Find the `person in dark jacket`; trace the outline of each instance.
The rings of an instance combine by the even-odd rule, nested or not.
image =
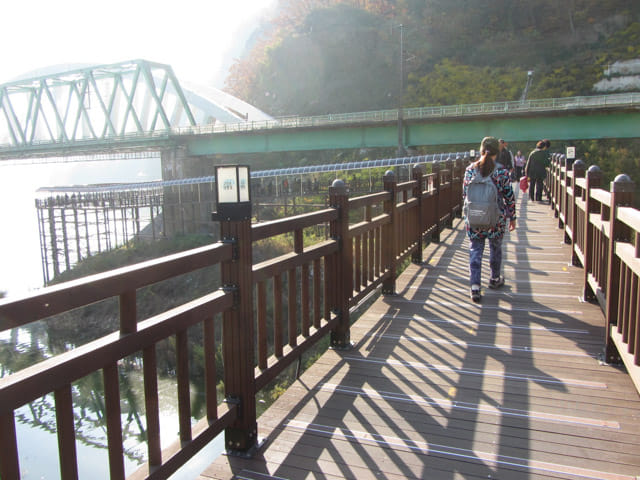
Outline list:
[[[550,165],[548,151],[550,142],[541,139],[536,145],[536,147],[529,155],[527,163],[525,167],[525,175],[530,179],[529,192],[529,197],[531,201],[542,201],[543,182],[546,177],[546,168]]]
[[[499,139],[499,151],[496,159],[496,163],[501,164],[502,168],[506,169],[509,173],[511,175],[513,171],[513,156],[512,152],[508,149],[508,143],[503,139]]]

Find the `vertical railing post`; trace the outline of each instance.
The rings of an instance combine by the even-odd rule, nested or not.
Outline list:
[[[617,325],[617,318],[619,298],[620,270],[620,261],[615,253],[616,241],[628,241],[628,227],[617,221],[617,207],[633,205],[633,196],[635,188],[635,184],[627,174],[619,174],[611,184],[611,200],[609,224],[608,266],[606,291],[605,332],[606,358],[608,362],[616,362],[621,360],[610,335],[610,330],[613,325]]]
[[[441,175],[440,170],[441,170],[439,162],[434,162],[432,165],[434,196],[435,223],[435,227],[432,234],[432,240],[435,244],[440,242],[440,235],[441,227],[440,223],[441,217],[441,210],[440,206],[441,202]]]
[[[0,456],[0,478],[8,480],[18,480],[20,477],[20,472],[18,450],[16,436],[15,419],[13,411],[0,415],[0,446],[2,449],[2,456]]]
[[[455,161],[455,165],[451,180],[452,182],[453,194],[452,198],[455,203],[456,209],[455,213],[457,218],[460,218],[462,215],[462,178],[464,174],[464,166],[462,157],[457,157]]]
[[[558,223],[558,228],[564,230],[566,221],[566,210],[567,188],[567,176],[566,159],[562,156],[560,156],[559,165],[559,176],[558,180],[559,200]]]
[[[352,243],[349,237],[349,213],[348,190],[343,180],[336,179],[329,188],[329,198],[330,206],[338,210],[338,219],[330,225],[330,233],[332,238],[338,241],[339,248],[334,261],[335,285],[334,313],[338,316],[338,322],[335,328],[330,333],[330,347],[337,349],[345,349],[350,348],[350,330],[349,301],[353,291],[353,260]]]
[[[572,257],[572,265],[579,266],[580,263],[578,255],[576,253],[576,244],[578,240],[578,236],[577,227],[578,223],[577,219],[578,215],[578,206],[577,202],[578,194],[578,189],[576,181],[579,178],[584,178],[585,174],[585,163],[578,159],[572,166],[573,172],[573,178],[572,182],[573,192],[573,198],[570,206],[571,212],[571,238],[570,238]]]
[[[557,199],[556,184],[557,153],[552,153],[550,157],[550,165],[547,171],[547,187],[549,191],[550,195],[550,208],[556,212]]]
[[[554,185],[554,194],[555,204],[553,209],[555,218],[559,218],[560,216],[562,205],[562,160],[560,154],[555,154],[554,169],[553,179]]]
[[[597,165],[591,165],[586,173],[586,185],[583,193],[585,202],[584,247],[584,260],[583,297],[587,300],[592,300],[596,298],[595,293],[589,284],[589,276],[593,271],[593,260],[594,238],[593,230],[590,225],[590,213],[596,213],[600,203],[595,201],[591,198],[591,189],[600,187],[602,182],[602,173],[600,169]]]
[[[413,197],[417,199],[418,203],[417,210],[417,225],[416,232],[418,236],[416,240],[417,241],[416,248],[412,253],[412,262],[416,264],[421,264],[423,260],[422,253],[424,247],[423,243],[424,233],[426,229],[424,217],[423,185],[425,170],[424,164],[416,164],[413,168],[413,178],[416,182],[413,193]]]
[[[223,289],[228,289],[236,295],[234,307],[223,313],[223,346],[225,401],[237,405],[238,415],[233,425],[225,430],[225,446],[228,451],[249,455],[257,444],[257,428],[254,377],[254,333],[253,310],[251,218],[238,220],[224,220],[220,222],[220,233],[222,241],[233,244],[233,259],[222,263],[221,270]]]
[[[456,201],[453,197],[454,191],[453,179],[454,175],[454,165],[452,159],[447,159],[446,164],[446,169],[448,173],[448,181],[449,185],[447,191],[447,211],[448,213],[446,226],[451,229],[453,224],[453,219],[455,215],[454,205]]]
[[[394,295],[395,293],[397,246],[397,217],[396,213],[397,203],[397,182],[395,174],[392,170],[388,170],[383,177],[383,188],[390,193],[390,199],[384,202],[384,212],[389,216],[390,220],[383,228],[383,241],[382,246],[383,268],[388,270],[388,277],[383,281],[382,288],[382,294]]]

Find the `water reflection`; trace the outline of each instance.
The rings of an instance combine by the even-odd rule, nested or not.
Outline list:
[[[75,312],[67,313],[46,321],[35,322],[23,328],[11,330],[0,336],[0,376],[6,376],[114,331],[114,326],[109,315],[95,315],[99,311],[106,312],[118,304],[106,301]],[[73,409],[80,478],[109,478],[103,380],[101,372],[95,372],[74,383],[72,387]],[[54,395],[49,394],[15,411],[22,478],[59,478]],[[130,474],[147,460],[145,402],[141,356],[131,356],[120,361],[118,367],[121,404],[121,420],[126,474]],[[163,449],[176,439],[179,427],[177,407],[178,402],[175,375],[175,341],[169,339],[157,344],[159,405],[161,409],[161,441]],[[204,417],[205,401],[203,387],[204,370],[202,340],[198,328],[189,331],[190,343],[190,373],[192,382],[192,412],[194,419]],[[223,447],[221,442],[214,455],[220,453]]]

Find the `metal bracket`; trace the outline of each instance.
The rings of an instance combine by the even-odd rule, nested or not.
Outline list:
[[[234,237],[225,237],[220,240],[221,243],[226,244],[230,244],[232,247],[232,259],[233,261],[237,261],[239,257],[238,247],[238,243],[236,238]]]
[[[240,397],[239,397],[231,395],[224,398],[223,403],[226,403],[231,405],[240,406],[241,402],[241,401]]]
[[[221,287],[221,289],[226,293],[232,293],[233,295],[233,302],[235,308],[239,305],[239,290],[237,286],[238,285],[230,284],[226,284]],[[225,402],[227,402],[227,399],[225,399]]]

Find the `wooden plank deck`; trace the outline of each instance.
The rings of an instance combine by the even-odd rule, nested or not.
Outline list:
[[[500,291],[485,289],[481,305],[472,304],[468,295],[468,244],[461,221],[454,222],[454,229],[444,231],[440,242],[425,249],[423,266],[411,265],[397,281],[397,296],[380,297],[352,326],[353,350],[327,352],[259,418],[259,434],[266,442],[253,460],[222,455],[198,479],[297,479],[308,478],[399,479],[546,479],[550,478],[577,479],[638,480],[640,473],[640,399],[624,368],[602,364],[603,316],[598,306],[580,301],[583,270],[569,265],[569,249],[548,206],[519,199],[519,228],[505,239],[504,268],[507,283]],[[485,285],[489,266],[485,261],[483,276]]]

